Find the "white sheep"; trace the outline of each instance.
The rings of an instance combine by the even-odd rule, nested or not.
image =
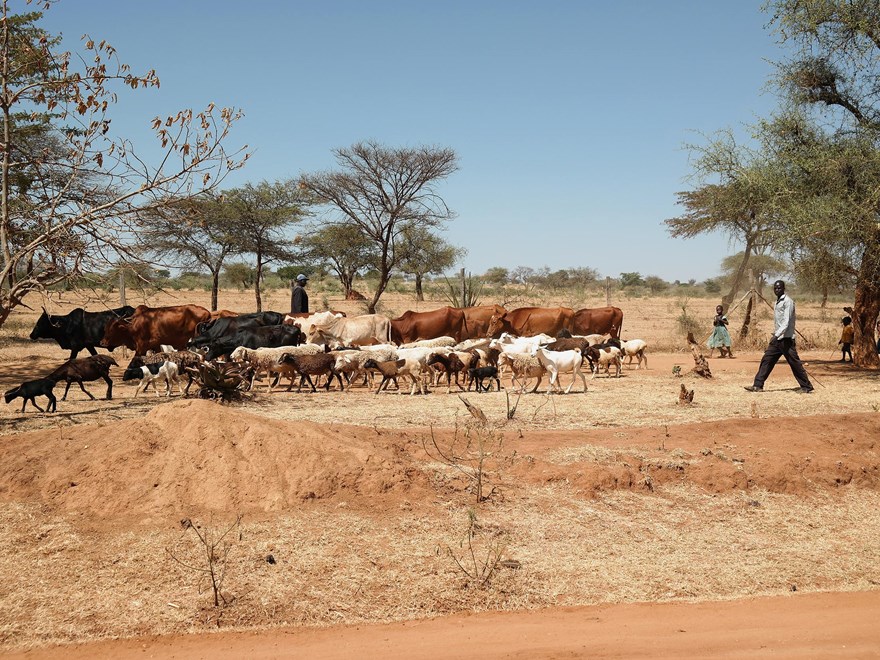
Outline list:
[[[613,345],[600,348],[596,348],[599,352],[599,358],[592,374],[591,379],[598,373],[600,367],[604,367],[606,374],[610,375],[609,370],[610,365],[614,364],[616,368],[616,372],[615,376],[619,378],[621,373],[621,361],[622,351]]]
[[[511,378],[512,386],[520,385],[520,392],[526,392],[526,382],[532,378],[537,378],[536,384],[528,392],[535,392],[540,385],[543,377],[546,372],[546,368],[541,363],[536,356],[528,354],[502,353],[498,359],[499,368],[504,367],[509,367],[511,372]]]
[[[646,352],[647,346],[647,342],[641,339],[633,339],[625,341],[621,341],[621,349],[624,357],[628,357],[627,365],[631,365],[634,357],[637,357],[637,369],[641,369],[643,361],[646,369],[648,368]]]
[[[403,349],[416,348],[427,348],[452,347],[456,345],[456,341],[453,337],[445,336],[430,339],[420,340],[399,345],[399,348]]]
[[[559,374],[572,372],[573,376],[572,382],[565,391],[566,395],[570,392],[578,377],[582,380],[585,394],[587,390],[586,379],[581,370],[583,357],[580,349],[576,348],[572,350],[554,351],[539,348],[534,354],[550,375],[550,386],[547,392],[548,396],[553,390],[562,391],[559,381]]]

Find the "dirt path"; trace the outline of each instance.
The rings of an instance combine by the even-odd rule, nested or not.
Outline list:
[[[49,648],[3,657],[36,659],[62,656],[70,660],[104,657],[125,658],[225,659],[294,657],[316,659],[380,658],[384,660],[432,658],[615,658],[760,657],[789,658],[876,657],[880,652],[880,591],[814,594],[720,602],[611,605],[527,612],[460,615],[429,620],[382,625],[312,629],[280,629],[271,631],[133,639],[74,646]]]

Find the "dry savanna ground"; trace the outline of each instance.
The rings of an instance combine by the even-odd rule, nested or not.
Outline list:
[[[746,392],[761,354],[750,344],[731,360],[711,359],[712,380],[696,378],[676,320],[685,311],[708,326],[715,300],[614,299],[625,312],[624,335],[649,341],[648,370],[625,369],[620,379],[601,376],[565,395],[465,394],[490,419],[488,428],[477,427],[459,397],[440,388],[425,397],[367,392],[256,393],[250,401],[228,406],[180,397],[133,396],[134,386],[116,379],[113,401],[91,401],[76,388],[51,416],[20,412],[20,399],[0,410],[0,650],[51,649],[51,645],[143,635],[401,621],[454,613],[552,608],[608,603],[713,602],[797,593],[871,591],[880,583],[880,377],[837,362],[838,312],[799,305],[799,327],[817,346],[801,352],[817,385],[814,395],[800,395],[784,361],[778,365],[761,396]],[[66,357],[56,345],[26,339],[37,315],[22,312],[0,329],[0,387],[5,389],[49,371]],[[228,530],[240,514],[241,522],[216,554],[226,606],[213,607],[204,548],[185,519],[210,536]],[[207,303],[204,291],[152,297],[151,304]],[[400,294],[385,301],[385,313],[439,306],[439,301],[415,304]],[[221,307],[245,311],[254,307],[249,293],[223,292]],[[286,310],[288,292],[273,291],[264,308]],[[680,384],[696,391],[693,405],[678,405]],[[49,301],[60,313],[79,304],[73,296]],[[356,314],[358,305],[328,298],[328,306]],[[482,475],[482,502],[475,495],[475,476]],[[101,382],[87,386],[98,397],[105,392]],[[600,296],[575,306],[603,306]],[[764,312],[758,333],[770,324]]]

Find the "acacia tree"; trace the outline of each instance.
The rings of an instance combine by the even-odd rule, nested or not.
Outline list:
[[[398,239],[403,231],[416,227],[433,228],[454,216],[436,190],[436,184],[457,170],[456,154],[451,149],[428,147],[390,149],[374,142],[365,142],[334,151],[340,170],[303,175],[300,180],[301,187],[330,209],[327,220],[331,223],[349,223],[357,226],[374,245],[378,278],[376,290],[368,305],[368,313],[375,313],[376,306],[401,258]]]
[[[255,258],[254,292],[257,312],[262,311],[261,286],[264,266],[275,261],[292,259],[294,242],[286,233],[290,226],[302,220],[306,216],[305,200],[294,181],[277,181],[272,183],[264,181],[256,185],[248,184],[242,187],[226,191],[222,197],[223,204],[227,206],[232,234],[236,237],[236,249],[242,253],[253,254]]]
[[[0,205],[0,326],[28,295],[66,280],[73,282],[84,272],[104,270],[108,263],[135,259],[132,237],[138,215],[217,185],[229,171],[242,166],[248,156],[239,150],[229,154],[223,145],[240,113],[228,107],[217,111],[212,103],[203,111],[184,110],[151,120],[161,151],[154,165],[139,156],[131,142],[113,134],[110,116],[119,88],[142,89],[160,85],[155,71],[134,75],[109,43],[84,37],[81,57],[58,51],[59,41],[38,25],[42,13],[12,14],[6,0],[0,0],[0,119],[2,123]]]
[[[787,98],[803,110],[767,124],[778,157],[794,164],[783,184],[783,192],[798,195],[793,197],[780,195],[792,250],[808,255],[829,253],[847,256],[855,282],[853,358],[857,366],[880,366],[875,344],[874,328],[880,311],[880,201],[876,192],[880,187],[880,11],[876,0],[777,0],[769,4],[773,24],[782,42],[794,48],[795,55],[780,67],[779,83]]]
[[[304,252],[303,257],[308,260],[325,263],[337,276],[343,288],[344,295],[347,300],[352,297],[354,279],[357,274],[375,263],[374,244],[364,234],[358,226],[348,223],[326,225],[314,229],[303,236],[301,246]]]
[[[198,197],[179,201],[164,208],[152,209],[141,218],[140,242],[144,249],[160,258],[171,256],[176,266],[197,271],[202,267],[206,267],[212,276],[211,309],[218,310],[219,280],[226,258],[237,254],[239,242],[229,208],[217,195],[207,193]]]
[[[748,267],[751,256],[769,244],[770,231],[774,223],[772,200],[775,168],[757,152],[738,145],[731,132],[726,130],[719,132],[704,145],[688,145],[689,150],[697,156],[693,161],[694,172],[691,178],[697,185],[693,190],[677,193],[678,203],[686,209],[686,214],[664,221],[672,237],[691,238],[705,233],[720,232],[726,234],[730,241],[743,241],[742,257],[733,273],[729,292],[722,296],[722,306],[727,309],[736,295]]]
[[[424,301],[423,286],[424,275],[442,273],[454,265],[464,252],[464,248],[458,248],[450,244],[424,227],[411,227],[402,232],[399,242],[399,249],[401,253],[399,267],[401,271],[415,276],[415,285],[416,301]]]

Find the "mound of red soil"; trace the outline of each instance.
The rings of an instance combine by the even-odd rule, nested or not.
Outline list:
[[[312,499],[340,499],[367,504],[384,495],[400,497],[413,490],[421,491],[428,479],[406,458],[405,440],[378,435],[372,429],[267,419],[241,410],[204,401],[186,400],[159,406],[141,419],[37,431],[4,438],[0,450],[0,499],[19,501],[38,501],[63,510],[84,511],[104,517],[128,516],[188,516],[209,512],[237,513],[280,512]]]
[[[771,492],[798,495],[841,490],[846,487],[880,490],[880,416],[873,414],[845,414],[827,416],[757,419],[745,418],[661,428],[606,429],[583,432],[548,432],[528,433],[516,447],[519,452],[533,454],[533,460],[518,463],[513,472],[520,478],[532,482],[566,482],[582,493],[590,495],[613,490],[650,491],[667,484],[690,483],[714,493],[763,489]],[[545,453],[586,446],[597,447],[604,451],[574,455],[561,465],[558,458],[545,457]]]

